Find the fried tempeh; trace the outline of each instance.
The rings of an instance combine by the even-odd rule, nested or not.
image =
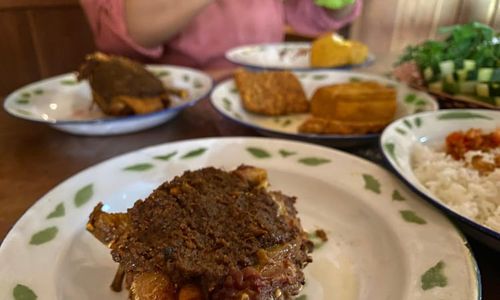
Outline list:
[[[284,115],[294,113],[303,113],[309,111],[309,103],[304,92],[301,84],[292,72],[284,71],[251,72],[242,70],[238,70],[235,74],[235,81],[240,94],[241,100],[244,108],[250,112],[267,115]]]

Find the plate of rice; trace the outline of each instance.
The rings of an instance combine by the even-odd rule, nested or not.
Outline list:
[[[384,131],[380,140],[381,149],[388,163],[408,186],[454,219],[460,221],[458,224],[466,233],[500,252],[500,112],[496,111],[476,109],[457,109],[423,113],[402,118],[390,124]]]

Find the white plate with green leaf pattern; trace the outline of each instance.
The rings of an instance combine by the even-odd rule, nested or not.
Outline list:
[[[124,211],[138,199],[146,196],[161,183],[185,171],[210,166],[231,170],[241,164],[254,165],[268,170],[271,188],[298,197],[297,208],[304,228],[309,231],[321,228],[327,232],[330,240],[314,251],[313,262],[306,267],[306,286],[298,299],[356,299],[383,300],[436,299],[473,300],[480,299],[481,291],[478,268],[465,240],[451,223],[434,208],[418,198],[385,169],[354,156],[328,148],[300,142],[263,138],[211,138],[158,145],[116,157],[76,174],[50,191],[28,210],[9,233],[0,248],[0,299],[30,300],[37,299],[110,299],[127,299],[127,292],[115,293],[108,288],[117,269],[108,249],[86,232],[85,225],[91,210],[101,200],[108,211]]]
[[[247,111],[243,108],[239,94],[233,79],[229,79],[217,85],[211,93],[211,103],[219,113],[235,122],[257,130],[266,135],[276,137],[283,137],[322,143],[327,143],[334,146],[351,146],[376,141],[380,134],[347,135],[329,134],[322,135],[302,133],[298,132],[298,127],[308,118],[310,114],[295,114],[277,117],[267,116],[252,113]],[[354,72],[333,70],[323,70],[325,71],[295,72],[304,89],[306,96],[310,99],[317,88],[327,85],[352,81],[364,81],[369,80],[392,86],[397,89],[397,108],[395,119],[423,111],[434,111],[440,109],[435,99],[427,93],[415,90],[405,85],[381,76]]]
[[[45,123],[57,129],[71,133],[85,135],[110,135],[134,132],[150,128],[162,124],[176,116],[180,111],[194,104],[199,100],[207,96],[211,90],[213,85],[212,79],[205,73],[190,68],[162,65],[151,65],[146,67],[159,77],[166,86],[185,90],[189,93],[187,99],[181,99],[177,97],[172,97],[172,102],[170,107],[157,112],[141,115],[122,116],[120,117],[106,116],[96,105],[92,105],[91,89],[87,81],[78,82],[74,73],[64,74],[27,85],[11,93],[4,102],[4,109],[13,116],[27,120]]]
[[[441,201],[426,187],[419,180],[414,173],[412,160],[413,152],[420,143],[440,151],[444,148],[446,136],[452,132],[461,130],[465,131],[472,128],[482,129],[486,132],[490,132],[500,127],[500,111],[475,109],[452,109],[414,115],[395,121],[384,130],[380,141],[382,150],[385,158],[407,185],[424,198],[447,214],[460,221],[461,227],[470,235],[488,245],[500,251],[500,231],[495,230],[480,223],[479,218],[467,216]],[[474,183],[470,183],[470,188],[474,188]],[[471,203],[470,207],[473,208],[475,204]],[[493,207],[492,211],[497,210]]]

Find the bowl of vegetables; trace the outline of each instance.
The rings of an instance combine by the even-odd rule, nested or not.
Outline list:
[[[437,96],[442,106],[446,108],[481,108],[500,109],[500,33],[485,24],[475,22],[466,24],[456,25],[439,29],[439,33],[445,35],[444,40],[429,40],[417,45],[407,47],[397,62],[393,73],[396,78],[407,83],[412,86],[423,89]]]

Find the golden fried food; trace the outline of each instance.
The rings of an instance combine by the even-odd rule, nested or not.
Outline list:
[[[311,101],[311,111],[312,117],[307,120],[300,126],[299,131],[311,133],[350,134],[361,134],[380,131],[393,120],[396,109],[396,90],[378,83],[366,81],[367,82],[357,82],[338,84],[321,87],[315,93]]]
[[[243,106],[248,111],[260,114],[277,116],[278,115],[284,115],[292,113],[303,113],[309,111],[309,104],[300,82],[291,72],[285,71],[263,72],[250,72],[242,70],[238,70],[235,74],[235,81],[241,97]]]
[[[333,34],[328,34],[317,39],[312,43],[311,50],[311,60],[310,62],[312,67],[336,67],[355,64],[360,64],[364,62],[368,55],[368,48],[362,43],[355,41],[348,41],[337,35]]]
[[[338,120],[310,117],[300,125],[299,130],[300,132],[318,134],[361,134],[376,133],[381,131],[387,124],[386,122],[372,122],[340,121]]]
[[[366,82],[355,82],[331,85],[322,87],[315,92],[311,101],[311,112],[313,116],[321,118],[332,119],[343,121],[361,121],[384,122],[389,122],[393,119],[396,108],[396,89],[387,87],[376,82],[364,81]]]

